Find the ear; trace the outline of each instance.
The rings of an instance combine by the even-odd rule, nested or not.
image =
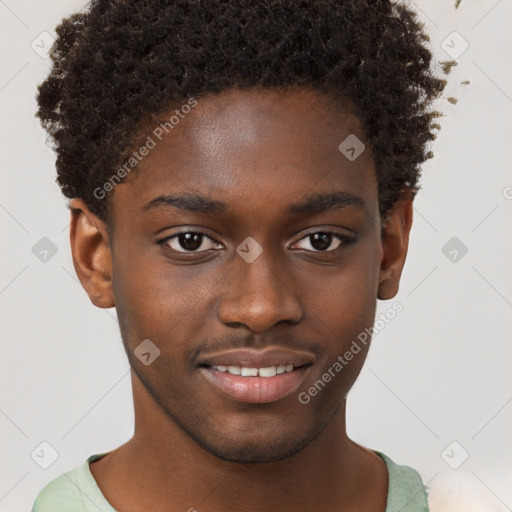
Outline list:
[[[81,199],[72,199],[69,204],[71,210],[70,241],[74,268],[83,287],[94,305],[100,308],[109,308],[115,306],[112,284],[112,258],[109,238],[105,223],[92,213]]]
[[[383,254],[381,264],[379,276],[378,299],[386,300],[394,297],[398,291],[400,278],[408,250],[409,236],[412,224],[413,213],[413,209],[412,205],[414,197],[414,193],[408,191],[403,193],[401,198],[394,205],[383,221],[381,231],[381,241]]]

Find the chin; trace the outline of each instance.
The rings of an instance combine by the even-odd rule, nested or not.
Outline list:
[[[318,433],[314,431],[300,432],[282,432],[276,438],[276,429],[270,431],[255,428],[251,433],[245,433],[240,430],[234,430],[214,432],[188,432],[198,445],[206,451],[219,458],[226,461],[246,464],[255,463],[275,462],[292,457],[301,451],[316,438],[322,429],[318,429]]]
[[[231,444],[228,446],[215,446],[202,444],[202,447],[213,455],[225,461],[245,464],[258,463],[274,462],[286,459],[301,451],[308,443],[295,444],[291,445],[288,441],[285,445],[281,443],[271,445],[267,442],[259,445],[254,445],[243,443],[238,446]]]

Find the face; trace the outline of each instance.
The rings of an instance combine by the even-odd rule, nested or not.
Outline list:
[[[369,348],[366,344],[311,400],[300,400],[349,348],[363,330],[373,325],[377,297],[389,298],[395,294],[406,251],[411,204],[402,202],[383,227],[379,218],[377,186],[372,154],[360,123],[347,104],[335,103],[309,90],[265,91],[233,90],[197,100],[197,105],[171,130],[160,134],[161,141],[149,131],[156,144],[124,183],[117,186],[113,196],[111,237],[86,270],[80,260],[80,221],[74,221],[72,232],[75,266],[95,305],[106,308],[109,299],[116,306],[124,345],[133,370],[164,414],[200,446],[221,459],[242,462],[263,462],[283,459],[305,448],[344,407],[345,398],[360,371]],[[352,162],[337,147],[351,133],[366,144],[366,150]],[[268,377],[235,375],[240,367],[267,368]],[[82,204],[82,213],[105,235],[104,226]],[[135,355],[145,351],[147,366]]]

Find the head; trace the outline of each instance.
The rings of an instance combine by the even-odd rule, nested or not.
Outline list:
[[[369,344],[307,405],[296,397],[312,386],[374,321],[376,301],[395,297],[406,256],[421,163],[431,156],[426,145],[434,139],[434,120],[439,114],[429,108],[446,83],[434,76],[423,30],[409,9],[386,1],[286,0],[176,2],[93,0],[87,10],[64,20],[57,29],[58,38],[52,51],[53,67],[38,94],[39,117],[54,141],[57,157],[58,182],[72,209],[71,244],[75,269],[92,302],[100,308],[116,307],[124,346],[134,373],[159,408],[200,446],[222,459],[240,462],[266,462],[290,457],[312,442],[339,411],[364,362]],[[295,393],[270,403],[244,403],[219,393],[204,376],[204,355],[236,348],[264,349],[272,345],[308,353],[312,362]],[[136,350],[145,339],[160,351],[148,366],[138,358]]]

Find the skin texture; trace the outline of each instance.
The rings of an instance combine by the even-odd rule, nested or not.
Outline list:
[[[71,245],[75,269],[91,300],[99,308],[117,308],[123,342],[131,365],[135,416],[135,434],[128,442],[89,467],[107,499],[119,512],[186,510],[231,511],[303,510],[384,512],[388,484],[385,464],[378,456],[348,439],[345,426],[346,396],[361,370],[367,351],[366,347],[308,404],[300,404],[296,395],[312,386],[350,346],[360,332],[373,325],[377,298],[390,299],[396,295],[407,251],[412,218],[412,195],[405,193],[384,220],[379,217],[377,186],[372,155],[361,125],[348,101],[335,103],[311,90],[294,88],[282,91],[232,90],[198,99],[198,106],[156,145],[126,182],[115,187],[111,226],[100,221],[80,199],[72,200]],[[315,361],[297,392],[272,404],[245,404],[229,399],[213,389],[196,366],[199,355],[234,348],[263,348],[271,345],[306,350],[315,354]],[[227,203],[226,210],[208,214],[162,206],[143,211],[143,206],[156,197],[167,194],[195,193]],[[287,205],[303,202],[308,196],[341,191],[361,197],[363,206],[351,205],[318,213],[290,214]],[[192,231],[206,232],[198,252],[189,255],[176,237],[163,245],[157,243],[175,234]],[[351,133],[368,145],[360,157],[351,163],[337,147]],[[132,353],[145,338],[151,340],[162,351],[152,364],[145,367]],[[308,235],[328,231],[355,238],[352,244],[333,238],[326,251],[317,249]],[[250,235],[264,250],[254,262],[248,264],[235,250]]]

